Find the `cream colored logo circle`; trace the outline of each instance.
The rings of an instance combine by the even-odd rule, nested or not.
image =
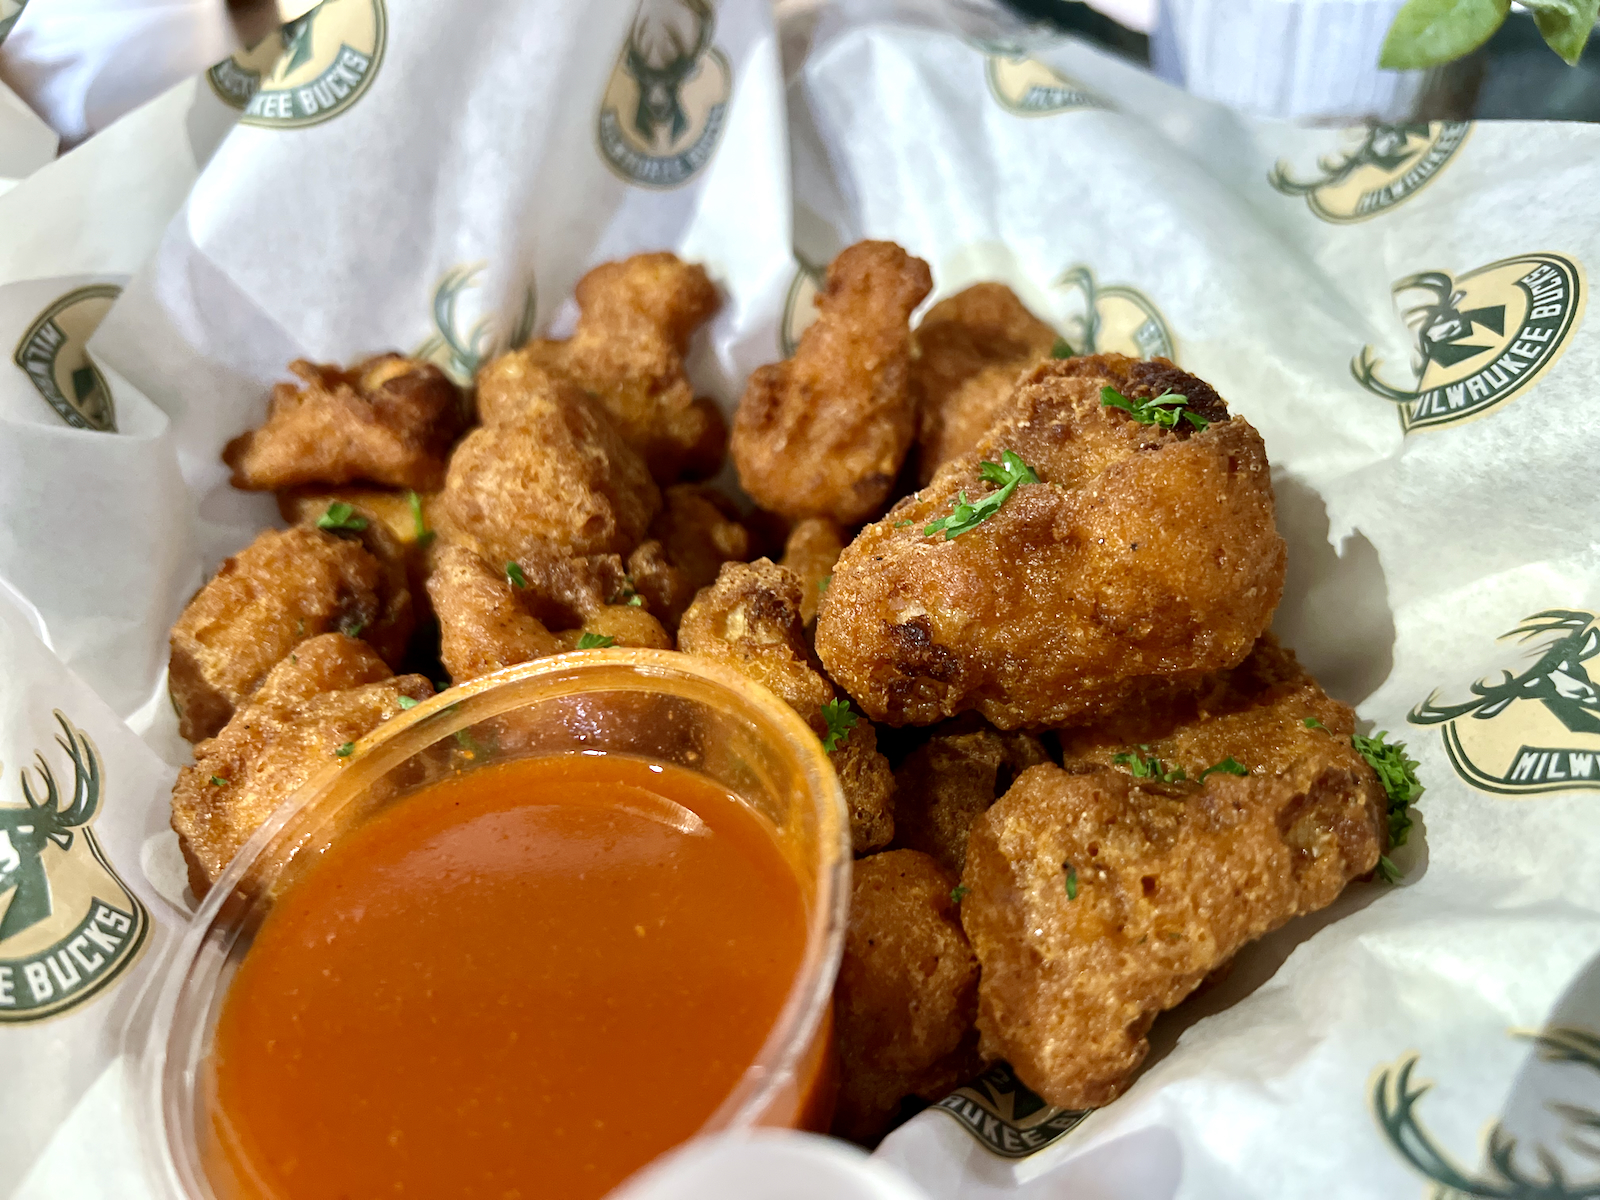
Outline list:
[[[1107,104],[1081,84],[1037,60],[1018,53],[1002,53],[987,54],[985,72],[990,93],[1002,107],[1015,115],[1027,117],[1042,117],[1080,109],[1107,108]]]
[[[712,45],[714,16],[707,0],[647,0],[641,5],[605,91],[598,118],[597,140],[601,154],[610,167],[628,182],[665,190],[685,183],[709,163],[724,129],[732,87],[732,69],[725,55]]]
[[[99,284],[78,288],[60,297],[37,317],[16,346],[13,363],[25,373],[46,402],[71,427],[108,432],[116,431],[115,413],[110,388],[87,354],[87,341],[122,290],[113,284]]]
[[[1068,269],[1057,279],[1056,286],[1065,288],[1080,299],[1081,309],[1077,315],[1068,318],[1063,329],[1064,339],[1076,354],[1117,353],[1142,359],[1160,356],[1176,361],[1175,341],[1167,323],[1153,302],[1136,288],[1121,284],[1101,286],[1090,267],[1080,265]]]
[[[1497,678],[1480,679],[1467,687],[1465,699],[1442,699],[1437,690],[1408,715],[1412,724],[1439,726],[1451,764],[1466,782],[1481,790],[1508,796],[1577,789],[1600,789],[1600,690],[1590,676],[1588,665],[1600,652],[1600,621],[1590,611],[1555,609],[1534,614],[1498,640],[1520,646]]]
[[[1332,223],[1352,223],[1368,219],[1409,199],[1435,178],[1465,142],[1471,123],[1449,121],[1412,124],[1376,124],[1345,131],[1350,145],[1340,153],[1319,159],[1311,179],[1296,178],[1292,164],[1280,160],[1269,174],[1270,185],[1285,195],[1305,197],[1309,207],[1319,217]]]
[[[1571,258],[1551,253],[1535,253],[1499,260],[1458,276],[1439,270],[1422,272],[1399,280],[1392,288],[1414,340],[1412,367],[1415,382],[1408,387],[1387,382],[1377,374],[1382,362],[1373,346],[1364,347],[1352,363],[1352,372],[1365,389],[1397,403],[1405,431],[1458,423],[1488,414],[1530,389],[1559,358],[1584,309],[1585,285],[1581,266]]]
[[[315,10],[289,23],[253,47],[221,62],[207,73],[213,89],[226,103],[244,110],[240,120],[247,124],[277,127],[299,127],[323,122],[352,106],[369,87],[381,63],[386,39],[386,15],[382,0],[324,0]]]
[[[816,299],[825,285],[826,272],[824,268],[813,266],[802,259],[787,293],[783,313],[779,328],[779,347],[784,358],[792,357],[798,347],[801,336],[817,317]]]
[[[113,872],[90,828],[102,801],[103,774],[100,756],[88,736],[57,711],[58,749],[37,755],[36,764],[23,769],[21,780],[22,806],[0,806],[0,1024],[36,1021],[75,1007],[104,988],[133,961],[148,932],[148,912]]]

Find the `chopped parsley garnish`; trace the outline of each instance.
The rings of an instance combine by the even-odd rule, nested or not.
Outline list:
[[[230,781],[223,777],[214,775],[210,777],[210,783],[214,786],[220,787],[229,785]]]
[[[825,703],[822,708],[822,714],[826,723],[827,733],[822,742],[825,752],[831,753],[848,739],[851,730],[859,723],[859,719],[851,709],[849,701],[837,699]]]
[[[1064,864],[1066,893],[1069,901],[1075,901],[1078,895],[1078,875],[1074,866],[1070,863]]]
[[[913,519],[907,519],[896,522],[894,527],[897,528],[913,525],[914,523]]]
[[[1236,776],[1249,776],[1249,769],[1238,762],[1232,756],[1228,756],[1219,762],[1201,771],[1197,777],[1197,782],[1205,780],[1211,774],[1221,772]]]
[[[1152,399],[1132,400],[1111,387],[1101,387],[1101,405],[1125,410],[1137,423],[1171,429],[1182,419],[1187,420],[1197,431],[1206,429],[1210,423],[1206,418],[1186,407],[1189,402],[1187,396],[1169,391]]]
[[[612,647],[615,643],[615,638],[608,635],[597,634],[590,632],[584,632],[580,637],[577,644],[577,649],[583,650]]]
[[[965,885],[959,885],[951,891],[951,899],[953,903],[960,904],[965,897],[970,892],[970,888]]]
[[[355,514],[354,507],[347,503],[337,501],[330,504],[327,510],[316,522],[317,528],[330,531],[362,531],[369,525],[367,519]]]
[[[1303,718],[1303,725],[1309,729],[1326,729],[1321,721],[1314,717]]]
[[[408,492],[408,500],[413,518],[415,533],[415,543],[420,548],[425,548],[436,538],[436,532],[428,527],[425,518],[421,496],[414,490]]]
[[[1175,783],[1187,779],[1186,773],[1180,768],[1167,769],[1157,757],[1141,755],[1138,751],[1149,751],[1149,744],[1141,744],[1137,750],[1115,755],[1112,763],[1126,767],[1135,778],[1146,778],[1165,783]]]
[[[1073,357],[1076,353],[1068,342],[1063,338],[1057,336],[1051,350],[1051,358],[1060,359]]]
[[[505,565],[505,574],[513,586],[519,589],[525,589],[529,586],[526,576],[521,566],[516,561],[508,561]]]
[[[346,742],[334,751],[335,755],[342,758],[348,757],[352,755],[354,751],[354,742]]]
[[[637,591],[634,578],[631,574],[626,574],[624,578],[623,589],[614,597],[606,602],[610,605],[623,604],[636,607],[643,606],[644,601]]]
[[[408,696],[402,696],[398,698],[398,705],[403,710],[408,710],[417,706],[419,702]]]
[[[829,574],[818,579],[816,586],[819,593],[826,591],[831,583],[833,576]]]
[[[1425,790],[1414,772],[1419,764],[1405,753],[1405,742],[1385,743],[1387,731],[1380,731],[1373,738],[1355,734],[1351,740],[1354,747],[1374,770],[1388,797],[1388,831],[1391,850],[1404,845],[1413,822],[1408,808]],[[1387,882],[1394,883],[1400,878],[1400,871],[1387,856],[1380,856],[1377,871]]]
[[[349,617],[341,619],[338,628],[340,633],[352,638],[359,638],[362,632],[366,627],[366,621]]]
[[[997,486],[998,490],[974,502],[969,501],[964,490],[960,492],[951,514],[927,525],[923,532],[928,538],[942,531],[947,541],[969,531],[996,513],[1021,483],[1037,484],[1041,482],[1035,472],[1010,449],[1002,451],[1000,464],[987,461],[980,462],[980,472],[984,480]]]

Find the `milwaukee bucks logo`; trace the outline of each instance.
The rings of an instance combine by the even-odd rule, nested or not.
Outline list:
[[[1557,254],[1537,253],[1500,260],[1458,276],[1436,269],[1401,278],[1393,289],[1413,338],[1413,382],[1409,387],[1388,382],[1378,376],[1382,361],[1371,346],[1364,347],[1351,363],[1352,374],[1367,390],[1397,403],[1403,428],[1407,431],[1470,420],[1497,409],[1528,390],[1558,360],[1582,313],[1585,298],[1583,272],[1575,261]]]
[[[1409,720],[1418,725],[1441,725],[1445,748],[1457,772],[1471,785],[1488,792],[1511,795],[1600,787],[1600,696],[1585,664],[1600,653],[1600,626],[1594,613],[1578,610],[1546,610],[1531,617],[1498,640],[1525,644],[1530,662],[1520,670],[1503,669],[1499,679],[1478,680],[1468,687],[1471,698],[1457,703],[1440,703],[1437,691],[1410,713]]]
[[[1017,116],[1030,117],[1048,116],[1080,109],[1110,107],[1081,84],[1039,61],[1026,56],[1020,49],[995,46],[986,56],[985,74],[990,93],[1005,110]]]
[[[21,774],[22,807],[0,807],[0,966],[0,1023],[39,1020],[77,1005],[108,985],[134,958],[146,935],[149,915],[109,866],[89,827],[101,803],[103,778],[100,756],[88,736],[58,711],[54,714],[62,732],[56,739],[74,773],[70,794],[64,797],[51,762],[43,753]]]
[[[1081,1123],[1092,1110],[1070,1110],[1051,1106],[1019,1080],[1008,1063],[998,1062],[972,1083],[956,1090],[937,1104],[935,1109],[953,1117],[990,1151],[1004,1158],[1023,1158],[1047,1146]]]
[[[435,332],[427,337],[413,352],[412,357],[432,362],[462,386],[469,386],[480,364],[504,350],[515,349],[525,344],[532,335],[537,305],[534,285],[530,283],[525,291],[523,306],[518,321],[504,342],[493,338],[491,317],[482,316],[469,324],[463,310],[465,296],[479,286],[479,278],[488,265],[485,261],[453,267],[436,285],[431,304]]]
[[[708,0],[643,0],[603,98],[598,120],[598,143],[603,156],[613,170],[630,182],[652,188],[673,188],[686,182],[710,161],[723,129],[732,88],[732,69],[725,55],[713,46],[714,18]]]
[[[382,0],[325,0],[309,13],[288,23],[259,43],[219,63],[207,73],[214,91],[227,103],[243,110],[242,123],[278,127],[299,127],[323,122],[350,107],[369,87],[381,62],[386,40],[386,14]]]
[[[73,428],[116,432],[115,413],[110,388],[87,354],[87,341],[122,290],[114,284],[100,284],[78,288],[60,297],[35,319],[15,348],[13,360],[55,412]]]
[[[1272,187],[1288,196],[1304,196],[1310,209],[1325,222],[1350,223],[1366,220],[1409,199],[1435,178],[1467,139],[1471,123],[1449,121],[1432,123],[1374,124],[1345,131],[1354,144],[1339,153],[1318,159],[1312,179],[1296,179],[1291,164],[1281,159],[1267,176]]]
[[[1151,300],[1135,288],[1125,285],[1099,286],[1090,267],[1080,265],[1067,269],[1055,283],[1078,298],[1081,305],[1079,313],[1067,319],[1063,332],[1064,338],[1075,354],[1115,352],[1137,358],[1163,357],[1176,360],[1174,340],[1166,321]]]
[[[779,347],[783,358],[793,357],[802,335],[817,317],[816,299],[825,286],[826,269],[811,264],[797,254],[798,268],[788,290],[779,327]]]
[[[1416,1109],[1432,1084],[1412,1081],[1419,1057],[1413,1054],[1378,1072],[1370,1094],[1375,1117],[1394,1151],[1433,1184],[1432,1200],[1466,1200],[1469,1196],[1500,1200],[1591,1200],[1600,1195],[1600,1175],[1578,1180],[1569,1179],[1557,1155],[1543,1144],[1528,1152],[1497,1121],[1490,1126],[1486,1139],[1486,1168],[1479,1173],[1460,1166],[1421,1123]],[[1535,1042],[1540,1058],[1548,1063],[1571,1064],[1600,1073],[1600,1038],[1583,1029],[1555,1028],[1539,1034],[1519,1034]],[[1600,1112],[1587,1106],[1554,1100],[1546,1106],[1564,1125],[1564,1144],[1585,1157],[1600,1160],[1600,1149],[1591,1138],[1600,1125]]]

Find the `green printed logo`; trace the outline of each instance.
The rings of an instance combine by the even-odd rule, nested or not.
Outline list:
[[[489,264],[482,261],[456,266],[446,273],[435,286],[431,302],[434,331],[412,353],[412,357],[433,363],[460,385],[468,386],[483,362],[506,350],[518,348],[528,341],[533,332],[537,305],[535,286],[531,281],[525,290],[523,307],[517,323],[503,343],[493,338],[491,317],[481,317],[469,326],[460,310],[465,293],[479,286],[479,277]]]
[[[1107,109],[1110,105],[1083,85],[1015,48],[994,47],[986,56],[985,74],[990,94],[1006,111],[1021,117],[1042,117],[1083,109]]]
[[[1520,795],[1580,789],[1600,789],[1600,695],[1584,664],[1600,652],[1600,623],[1594,613],[1580,610],[1546,610],[1530,617],[1498,640],[1530,646],[1524,657],[1533,659],[1519,671],[1503,669],[1499,680],[1483,679],[1470,685],[1471,700],[1441,705],[1437,690],[1409,714],[1410,723],[1441,726],[1446,752],[1459,775],[1475,788],[1495,794]]]
[[[17,21],[26,5],[27,0],[0,0],[0,42],[3,42]]]
[[[1353,223],[1371,218],[1411,198],[1436,177],[1465,142],[1471,127],[1469,122],[1443,121],[1431,123],[1389,124],[1375,123],[1345,131],[1355,144],[1339,154],[1319,158],[1314,176],[1308,180],[1295,179],[1290,162],[1279,160],[1267,177],[1272,187],[1287,196],[1304,196],[1313,214],[1331,223]]]
[[[1076,354],[1118,353],[1141,359],[1159,356],[1176,361],[1175,340],[1165,320],[1153,302],[1138,289],[1125,285],[1099,286],[1090,267],[1080,265],[1067,269],[1056,281],[1056,286],[1065,288],[1081,297],[1081,313],[1068,318],[1062,335]]]
[[[56,300],[36,318],[16,347],[12,360],[28,377],[45,401],[70,427],[108,432],[116,432],[115,412],[110,388],[87,354],[88,340],[122,290],[114,284],[97,284],[74,289]]]
[[[816,299],[825,286],[826,268],[813,265],[797,254],[798,268],[788,290],[779,327],[779,349],[784,358],[792,357],[797,349],[801,336],[817,317]]]
[[[1365,389],[1397,403],[1405,432],[1458,423],[1486,415],[1529,390],[1560,357],[1583,312],[1586,297],[1583,272],[1577,261],[1557,254],[1535,253],[1499,260],[1458,276],[1437,270],[1406,276],[1392,287],[1397,299],[1408,294],[1417,301],[1400,311],[1414,338],[1412,387],[1394,386],[1378,377],[1380,361],[1373,346],[1364,347],[1351,364],[1352,373]]]
[[[244,110],[240,120],[245,124],[289,128],[318,124],[349,108],[368,89],[382,60],[386,38],[386,15],[382,0],[325,0],[309,13],[290,22],[258,44],[223,61],[207,73],[213,89],[227,104]]]
[[[1084,1120],[1092,1110],[1070,1110],[1050,1106],[1017,1078],[1011,1066],[998,1061],[973,1083],[955,1090],[934,1108],[951,1116],[992,1153],[1011,1160],[1026,1157],[1059,1139]]]
[[[102,763],[89,737],[57,710],[54,715],[63,733],[56,738],[74,769],[71,796],[64,801],[49,759],[39,753],[36,766],[24,769],[20,784],[25,806],[0,808],[0,1022],[36,1021],[74,1007],[103,989],[133,961],[148,932],[148,912],[115,874],[89,828],[102,798]]]
[[[686,183],[710,161],[723,131],[732,87],[732,69],[725,55],[713,46],[714,17],[707,0],[643,0],[603,96],[598,118],[598,146],[607,164],[625,180],[648,188],[669,189]]]

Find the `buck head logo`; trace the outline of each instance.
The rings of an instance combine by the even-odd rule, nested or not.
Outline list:
[[[1025,1158],[1060,1138],[1084,1120],[1092,1110],[1072,1110],[1053,1107],[1025,1085],[1006,1062],[997,1062],[971,1083],[954,1091],[934,1107],[952,1117],[989,1151],[1005,1159]]]
[[[1100,286],[1089,266],[1078,265],[1068,269],[1056,280],[1056,286],[1076,295],[1081,305],[1081,314],[1067,318],[1062,336],[1074,352],[1080,354],[1115,352],[1137,358],[1164,357],[1176,360],[1175,341],[1165,320],[1153,302],[1139,290],[1127,285]]]
[[[46,403],[70,427],[108,432],[117,431],[113,399],[107,382],[87,353],[88,340],[123,289],[112,282],[76,287],[57,298],[35,319],[14,348],[13,363],[25,374]]]
[[[1286,196],[1304,197],[1314,214],[1332,223],[1348,223],[1368,219],[1410,198],[1436,177],[1465,141],[1471,125],[1463,122],[1372,124],[1346,131],[1346,139],[1354,141],[1347,149],[1317,158],[1312,178],[1298,179],[1290,162],[1279,161],[1267,176],[1272,187]]]
[[[347,109],[368,89],[383,56],[386,42],[386,11],[382,0],[323,0],[314,9],[210,69],[207,77],[218,96],[231,106],[242,109],[241,123],[286,128],[317,124]]]
[[[990,94],[1003,109],[1019,117],[1045,117],[1081,109],[1103,109],[1111,107],[1081,83],[1064,75],[1040,60],[1030,57],[1022,46],[993,42],[979,42],[977,47],[985,53],[985,74]]]
[[[469,325],[461,310],[464,297],[479,286],[479,279],[488,263],[460,264],[447,272],[435,287],[431,303],[434,331],[413,352],[413,357],[433,363],[464,388],[470,386],[480,364],[504,351],[519,348],[532,336],[536,317],[537,301],[535,286],[531,281],[525,288],[521,313],[506,338],[495,338],[493,331],[493,319],[484,315]]]
[[[1439,269],[1410,274],[1392,285],[1401,316],[1412,338],[1412,386],[1386,381],[1379,372],[1383,362],[1374,346],[1364,347],[1351,363],[1352,373],[1366,390],[1397,403],[1405,431],[1448,425],[1485,415],[1527,391],[1556,362],[1581,316],[1586,293],[1582,269],[1575,259],[1543,252],[1504,259],[1456,276]]]
[[[1442,726],[1445,745],[1454,766],[1469,783],[1488,791],[1504,794],[1600,787],[1600,693],[1585,664],[1600,654],[1600,624],[1592,612],[1554,608],[1533,615],[1499,639],[1530,647],[1532,661],[1518,670],[1502,669],[1499,678],[1478,680],[1469,685],[1470,700],[1440,704],[1437,690],[1408,715],[1413,724]]]
[[[134,959],[147,931],[148,913],[111,870],[90,828],[103,800],[104,782],[101,759],[90,738],[58,711],[54,714],[61,731],[56,740],[72,773],[70,787],[60,782],[55,764],[42,753],[21,774],[22,807],[0,807],[0,1011],[0,1022],[37,1020],[75,1006],[103,988]]]
[[[708,0],[643,0],[632,24],[602,102],[598,130],[600,151],[612,169],[630,181],[650,187],[676,187],[698,172],[709,159],[720,137],[731,92],[732,72],[725,57],[713,46],[714,15]]]

